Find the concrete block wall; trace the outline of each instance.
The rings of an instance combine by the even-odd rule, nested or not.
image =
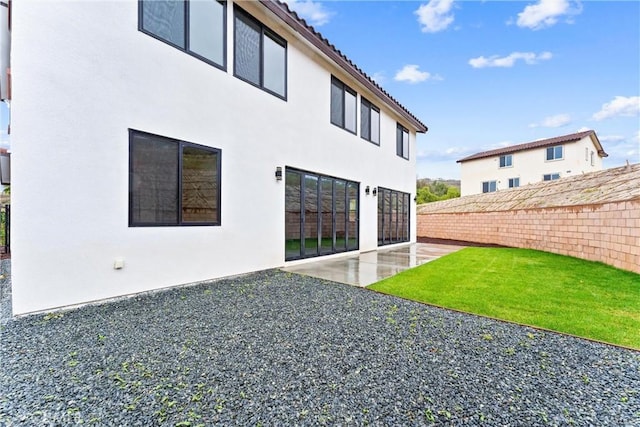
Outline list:
[[[590,205],[528,209],[508,211],[452,213],[430,213],[418,214],[417,223],[417,237],[424,237],[496,244],[513,247],[536,249],[605,263],[623,269],[640,273],[640,199],[634,200]]]

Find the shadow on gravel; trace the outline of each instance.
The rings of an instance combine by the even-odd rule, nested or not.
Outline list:
[[[623,349],[415,303],[349,286],[275,270],[271,270],[67,311],[3,321],[0,331],[0,425],[169,425],[173,426],[246,425],[433,425],[640,425],[640,353]]]

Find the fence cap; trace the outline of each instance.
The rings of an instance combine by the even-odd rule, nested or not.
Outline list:
[[[636,200],[640,201],[640,163],[594,172],[526,185],[521,187],[502,190],[495,192],[465,196],[458,198],[423,204],[417,207],[417,214],[456,213],[488,212],[575,206],[590,205]]]

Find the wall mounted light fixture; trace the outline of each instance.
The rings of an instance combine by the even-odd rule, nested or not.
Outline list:
[[[365,191],[365,195],[369,195],[370,193],[370,187],[368,186],[366,186]]]
[[[375,197],[377,194],[377,189],[375,186],[372,191],[372,195]]]
[[[282,167],[277,166],[275,173],[275,177],[277,181],[281,181],[282,179]]]

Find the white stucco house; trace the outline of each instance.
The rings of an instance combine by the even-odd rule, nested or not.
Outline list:
[[[14,315],[65,307],[129,294],[303,262],[320,257],[336,257],[344,253],[374,250],[382,245],[406,244],[416,240],[415,201],[415,136],[428,128],[281,2],[268,0],[252,1],[78,1],[12,1],[12,274]]]
[[[542,181],[552,180],[567,176],[602,170],[602,158],[607,156],[594,130],[589,130],[581,132],[510,146],[474,154],[457,161],[461,167],[461,196],[497,191]]]
[[[0,0],[0,101],[5,101],[10,100],[10,88],[9,84],[10,76],[10,23],[9,4],[5,1]]]

